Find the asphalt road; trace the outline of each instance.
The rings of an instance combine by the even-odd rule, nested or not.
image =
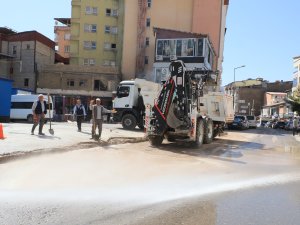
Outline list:
[[[227,136],[217,139],[214,143],[204,146],[200,149],[191,148],[188,143],[164,143],[159,149],[153,148],[147,143],[129,144],[88,149],[42,155],[0,163],[0,224],[14,225],[19,224],[90,224],[94,225],[110,224],[115,225],[132,224],[136,225],[179,224],[197,225],[206,224],[300,224],[300,144],[291,134],[284,131],[268,129],[258,129],[239,132],[230,132]]]

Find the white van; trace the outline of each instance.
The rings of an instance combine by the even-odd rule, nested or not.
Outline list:
[[[15,120],[26,120],[31,123],[33,122],[33,117],[32,106],[34,102],[38,100],[38,95],[33,95],[21,94],[19,95],[12,95],[11,100],[11,102],[10,119]],[[44,100],[46,101],[47,109],[47,113],[45,117],[46,119],[48,118],[49,120],[49,113],[48,96],[44,94]],[[51,118],[53,118],[53,108],[52,99],[53,98],[49,97],[50,103],[50,108]]]

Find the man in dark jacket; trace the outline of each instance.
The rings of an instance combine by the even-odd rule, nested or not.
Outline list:
[[[77,122],[78,132],[81,132],[81,128],[82,122],[84,119],[86,115],[86,111],[84,106],[81,104],[81,100],[79,99],[78,99],[76,104],[73,110],[73,113],[76,118]]]
[[[141,88],[138,88],[138,94],[137,105],[136,109],[137,107],[138,117],[138,124],[140,128],[143,128],[144,127],[144,123],[143,119],[145,114],[145,107],[143,97],[141,94]]]
[[[38,124],[39,124],[39,135],[45,135],[42,131],[44,123],[45,117],[45,116],[47,113],[47,108],[45,100],[44,102],[44,97],[43,95],[39,95],[38,98],[38,100],[34,102],[32,107],[33,115],[33,121],[34,123],[31,131],[31,135],[34,135],[34,131]]]

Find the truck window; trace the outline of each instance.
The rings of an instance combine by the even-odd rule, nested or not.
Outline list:
[[[127,97],[129,96],[130,88],[131,87],[125,86],[122,86],[118,87],[117,93],[117,97],[120,98]]]

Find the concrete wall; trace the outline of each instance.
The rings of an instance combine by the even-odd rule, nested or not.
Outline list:
[[[85,67],[77,65],[48,65],[43,67],[42,66],[39,76],[39,92],[48,92],[52,94],[59,94],[78,95],[110,97],[112,96],[112,91],[115,91],[118,83],[120,82],[120,76],[117,69],[112,68],[95,66],[96,67]],[[98,91],[94,90],[94,80],[100,80],[105,88]],[[68,80],[74,80],[74,86],[68,86]],[[82,86],[79,86],[80,81],[84,81],[86,83]]]

